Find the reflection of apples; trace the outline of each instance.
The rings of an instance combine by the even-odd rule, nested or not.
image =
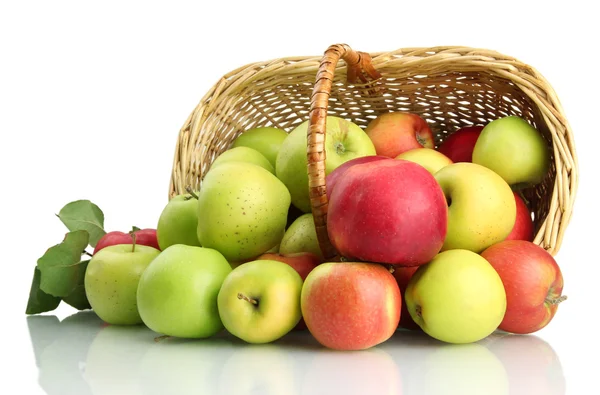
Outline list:
[[[515,223],[511,232],[506,238],[505,240],[520,240],[533,241],[534,226],[530,211],[526,204],[515,190],[514,193],[516,204],[516,218]]]
[[[399,326],[406,329],[417,330],[422,330],[414,321],[410,315],[405,300],[404,294],[409,282],[413,275],[420,266],[404,267],[400,267],[396,266],[394,270],[393,274],[398,284],[402,297],[402,301],[401,314]]]
[[[317,237],[314,221],[312,213],[306,213],[297,218],[289,227],[285,232],[280,244],[278,252],[282,254],[298,253],[303,252],[309,252],[323,258]]]
[[[424,147],[434,149],[434,140],[432,131],[425,120],[416,114],[400,112],[383,113],[369,123],[365,131],[374,144],[377,155],[381,155],[394,158],[404,152],[412,149]]]
[[[309,367],[303,379],[301,395],[325,395],[334,394],[355,395],[375,394],[379,395],[388,394],[402,394],[402,377],[395,362],[388,353],[377,348],[373,349],[340,353],[333,350],[320,350],[314,353],[314,359],[309,362]]]
[[[418,148],[406,151],[396,157],[396,159],[404,159],[418,164],[422,166],[433,175],[442,168],[453,163],[447,156],[431,148]]]
[[[223,336],[218,336],[201,341],[175,338],[167,338],[149,344],[140,364],[140,385],[145,395],[155,395],[176,394],[181,395],[214,394],[218,394],[219,377],[225,362],[234,352],[235,348],[230,339]]]
[[[270,344],[263,344],[259,345],[237,345],[234,354],[223,364],[219,380],[219,394],[238,395],[255,393],[262,395],[290,395],[298,393],[299,382],[294,374],[294,361],[290,354],[283,348]]]
[[[497,173],[511,186],[519,187],[537,184],[543,180],[548,173],[550,162],[550,152],[548,144],[537,130],[522,118],[515,116],[507,116],[493,121],[486,125],[481,132],[473,151],[473,162],[485,166]]]
[[[472,155],[474,147],[483,127],[484,126],[468,126],[460,129],[453,133],[445,139],[443,143],[439,146],[438,151],[446,156],[455,163],[460,162],[472,162]]]
[[[489,169],[473,163],[454,163],[443,168],[436,173],[435,177],[442,188],[448,200],[448,231],[442,250],[457,249],[467,249],[475,252],[479,252],[493,244],[505,239],[511,231],[514,225],[516,216],[516,207],[514,195],[509,185],[498,175]]]
[[[327,215],[327,230],[331,243],[340,255],[352,260],[384,263],[405,266],[414,266],[423,264],[431,260],[440,250],[445,240],[448,223],[448,209],[443,192],[435,178],[424,167],[408,161],[392,159],[354,165],[347,169],[332,192]]]
[[[218,292],[225,278],[232,270],[228,262],[220,253],[213,249],[178,244],[171,246],[162,252],[147,268],[140,279],[137,296],[138,308],[144,324],[154,331],[171,336],[190,338],[204,338],[212,336],[224,328],[219,316],[217,302]]]
[[[339,180],[343,175],[346,171],[350,167],[358,164],[367,163],[384,159],[390,160],[391,158],[383,156],[377,155],[370,155],[356,158],[344,163],[335,169],[329,174],[326,177],[326,188],[327,198],[330,199],[333,189]]]
[[[522,334],[535,332],[545,327],[555,316],[558,306],[566,297],[561,295],[563,287],[563,279],[560,268],[553,256],[541,247],[529,241],[517,240],[511,240],[498,243],[481,252],[481,256],[488,260],[493,267],[498,273],[503,282],[507,298],[507,306],[506,313],[500,327],[504,331]]]
[[[293,204],[307,214],[311,211],[309,193],[307,166],[307,133],[309,121],[305,121],[294,129],[288,136],[281,146],[276,163],[276,175],[286,185],[290,192]],[[375,155],[375,149],[370,139],[358,125],[339,117],[327,116],[326,123],[326,137],[325,141],[326,167],[325,171],[326,175],[330,173],[340,165],[354,158],[371,155]]]
[[[487,347],[502,363],[508,374],[510,395],[564,395],[566,388],[565,378],[560,360],[557,354],[547,342],[534,335],[525,336],[499,333],[497,336],[493,336]]]
[[[420,267],[412,277],[405,292],[406,304],[413,320],[429,335],[439,340],[450,343],[467,343],[479,341],[489,335],[497,329],[504,316],[506,309],[506,294],[500,277],[489,262],[476,253],[466,250],[451,250],[440,253],[429,263]]]
[[[221,153],[213,162],[211,166],[211,170],[224,163],[233,162],[251,163],[259,166],[269,171],[270,173],[275,174],[274,168],[265,156],[256,150],[248,147],[241,146],[239,147],[232,148]]]
[[[232,162],[224,163],[209,171],[204,178],[198,201],[198,216],[203,219],[198,221],[198,240],[203,247],[212,248],[224,255],[229,261],[238,262],[256,257],[279,244],[284,233],[290,204],[290,195],[285,185],[272,174],[260,167],[249,163]]]
[[[256,150],[266,157],[274,168],[276,164],[276,157],[281,145],[287,136],[287,134],[284,130],[272,127],[259,127],[247,130],[237,137],[232,144],[232,147],[245,146]]]
[[[301,303],[302,315],[311,334],[325,347],[344,350],[356,350],[369,348],[385,341],[392,336],[399,323],[401,307],[401,295],[397,284],[392,274],[382,265],[370,263],[348,262],[326,262],[314,268],[307,277],[302,288]]]

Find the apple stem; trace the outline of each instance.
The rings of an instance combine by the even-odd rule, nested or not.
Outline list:
[[[135,252],[136,240],[136,236],[134,231],[132,234],[132,252]]]
[[[561,295],[560,297],[554,298],[547,297],[545,300],[545,302],[551,305],[557,305],[566,300],[567,300],[567,296],[565,295]]]
[[[163,336],[159,336],[155,338],[154,339],[155,342],[159,342],[166,339],[170,338],[172,336],[166,335],[161,335]]]
[[[237,297],[239,298],[237,299],[242,299],[248,302],[253,304],[254,305],[258,305],[258,301],[254,299],[250,298],[246,296],[241,293],[238,293]]]
[[[392,264],[388,265],[387,266],[388,271],[392,274],[395,272],[395,268],[394,265],[390,265]]]
[[[187,186],[186,189],[186,190],[191,196],[197,200],[198,200],[198,195],[192,190],[191,186]]]

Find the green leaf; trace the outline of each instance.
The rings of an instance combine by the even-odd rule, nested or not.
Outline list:
[[[89,234],[89,244],[94,248],[102,236],[106,234],[104,227],[104,215],[98,206],[87,200],[78,200],[69,203],[62,208],[58,215],[59,218],[70,231],[83,230],[87,231]]]
[[[29,298],[26,309],[26,314],[30,315],[33,314],[38,314],[56,309],[60,303],[61,299],[48,294],[40,289],[40,285],[41,273],[37,266],[35,269],[30,291]]]
[[[77,285],[73,290],[67,297],[63,298],[63,301],[76,309],[81,310],[91,309],[91,305],[90,305],[85,292],[85,288],[84,284],[85,274],[89,260],[79,262],[78,267],[79,271]]]
[[[44,255],[37,262],[37,266],[41,273],[40,286],[41,290],[51,295],[58,297],[66,297],[71,294],[80,282],[81,270],[81,256],[83,251],[88,244],[89,240],[89,234],[84,229],[67,233],[63,242],[48,249]]]

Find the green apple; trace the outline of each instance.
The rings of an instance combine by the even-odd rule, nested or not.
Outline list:
[[[443,190],[448,202],[448,231],[441,250],[460,249],[467,249],[478,253],[490,246],[505,239],[511,232],[516,220],[516,203],[513,192],[504,179],[490,169],[477,164],[465,162],[460,162],[446,166],[437,172],[434,176]]]
[[[431,148],[427,148],[423,147],[409,150],[402,153],[395,158],[398,159],[404,159],[421,165],[433,175],[442,168],[453,163],[447,156]]]
[[[94,254],[87,267],[84,279],[85,292],[91,307],[102,320],[110,324],[119,325],[134,325],[142,323],[137,304],[136,294],[141,276],[152,261],[159,256],[160,251],[155,248],[143,245],[133,244],[120,244],[106,247]]]
[[[517,116],[507,116],[493,121],[486,125],[478,138],[473,151],[473,162],[489,168],[500,175],[510,186],[520,187],[533,185],[542,181],[548,173],[550,165],[550,149],[540,132],[523,119]]]
[[[212,336],[223,329],[223,325],[219,317],[217,303],[217,296],[224,279],[232,270],[226,259],[216,250],[203,247],[180,245],[173,245],[164,250],[148,267],[140,279],[137,295],[138,307],[143,323],[154,331],[170,336],[186,338],[204,338]]]
[[[249,343],[267,343],[277,340],[292,330],[298,323],[302,317],[300,303],[300,298],[303,282],[297,271],[289,265],[283,262],[272,260],[255,260],[236,267],[227,277],[223,283],[218,295],[218,306],[220,317],[226,329],[235,336]]]
[[[243,146],[255,149],[266,157],[274,168],[276,164],[276,157],[283,142],[286,138],[287,134],[284,130],[273,127],[260,127],[247,130],[238,136],[233,142],[232,147],[236,147]]]
[[[157,227],[157,238],[160,249],[164,250],[168,247],[175,244],[181,244],[193,246],[200,246],[197,235],[198,216],[197,211],[198,202],[195,194],[186,193],[178,195],[171,198],[161,213],[159,219]]]
[[[270,173],[275,174],[274,168],[264,155],[254,149],[241,146],[239,147],[232,148],[221,153],[212,163],[211,168],[212,169],[224,163],[235,162],[251,163],[259,166],[269,171]]]
[[[230,262],[238,262],[254,258],[279,244],[284,233],[290,201],[290,194],[284,184],[272,174],[259,166],[247,163],[232,162],[222,164],[208,172],[203,181],[198,200],[198,216],[203,219],[198,222],[197,235],[202,246],[215,249],[225,256]]]
[[[419,268],[408,283],[405,293],[407,307],[412,319],[430,336],[444,342],[453,343],[472,343],[483,339],[495,331],[503,319],[506,309],[506,294],[501,278],[488,261],[472,251],[457,249],[439,253],[433,260]]]
[[[291,132],[283,143],[277,156],[276,169],[276,175],[286,186],[290,192],[293,204],[305,213],[309,213],[311,209],[309,194],[307,166],[307,133],[309,120],[299,125]],[[358,125],[339,117],[333,116],[327,116],[326,123],[325,151],[326,157],[325,176],[342,164],[354,158],[376,154],[375,148],[369,137]]]
[[[319,258],[323,258],[322,252],[319,245],[316,232],[313,216],[311,213],[306,213],[297,218],[288,228],[284,234],[278,252],[282,254],[287,254],[303,252],[310,252],[316,254]]]

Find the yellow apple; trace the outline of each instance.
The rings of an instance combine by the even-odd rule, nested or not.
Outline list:
[[[396,159],[404,159],[421,165],[433,175],[442,168],[453,163],[448,157],[434,149],[422,147],[424,148],[418,148],[406,151],[397,156]]]
[[[448,228],[446,238],[442,247],[441,251],[453,249],[464,249],[479,252],[492,245],[505,239],[511,232],[516,219],[516,204],[513,192],[505,180],[496,173],[486,167],[472,163],[462,162],[449,165],[436,172],[435,177],[443,190],[448,202]]]

